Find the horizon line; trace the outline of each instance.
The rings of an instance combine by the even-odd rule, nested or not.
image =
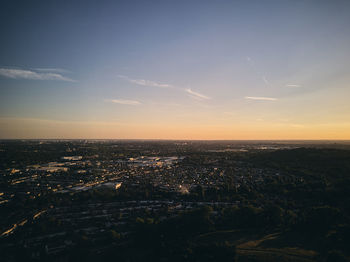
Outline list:
[[[51,140],[56,140],[63,141],[68,140],[72,141],[89,140],[98,140],[102,141],[104,140],[125,141],[129,140],[140,141],[333,141],[350,142],[350,139],[166,139],[158,138],[160,139],[154,138],[0,138],[0,141],[17,140]]]

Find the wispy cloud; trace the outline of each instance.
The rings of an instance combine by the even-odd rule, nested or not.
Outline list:
[[[251,67],[253,71],[256,75],[256,76],[261,77],[262,81],[266,84],[265,85],[269,86],[271,85],[270,80],[269,82],[265,74],[258,70],[257,69],[255,65],[256,64],[253,58],[252,58],[248,56],[247,55],[246,60],[247,64]]]
[[[14,79],[18,79],[39,80],[56,80],[61,81],[76,82],[76,81],[59,73],[47,71],[47,72],[38,71],[30,70],[18,69],[0,68],[0,76],[1,76]]]
[[[34,71],[44,72],[59,73],[63,74],[66,73],[71,73],[71,71],[65,69],[59,68],[33,68]]]
[[[207,96],[200,93],[194,91],[190,89],[185,89],[185,90],[189,95],[191,97],[195,99],[202,100],[207,100],[211,99],[211,98]]]
[[[188,89],[174,86],[169,84],[161,83],[149,80],[139,79],[133,79],[127,76],[122,75],[118,75],[118,77],[126,80],[131,83],[143,86],[157,87],[162,88],[172,88],[181,91],[185,91],[191,98],[202,101],[211,99],[211,98],[205,95],[198,92],[196,92],[189,88]]]
[[[250,96],[246,96],[245,99],[251,100],[255,100],[270,101],[274,101],[278,100],[277,98],[267,97],[260,97]]]
[[[111,100],[107,100],[113,103],[121,104],[126,105],[131,105],[136,106],[142,104],[139,101],[135,100],[118,99],[117,99],[113,99]]]
[[[295,84],[288,84],[285,86],[290,87],[301,87],[301,85]]]
[[[164,88],[168,88],[172,87],[172,85],[163,83],[161,83],[149,80],[139,79],[133,79],[126,76],[120,75],[118,77],[125,79],[131,83],[143,86],[155,87]]]

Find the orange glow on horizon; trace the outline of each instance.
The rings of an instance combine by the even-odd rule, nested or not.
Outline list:
[[[213,125],[203,124],[135,124],[123,124],[103,122],[71,122],[33,119],[0,119],[1,133],[3,139],[19,138],[24,139],[163,139],[196,140],[323,140],[346,140],[350,139],[350,123],[323,124],[298,125],[286,123],[275,123],[271,122],[267,123],[262,122],[233,124],[228,125],[220,124]]]

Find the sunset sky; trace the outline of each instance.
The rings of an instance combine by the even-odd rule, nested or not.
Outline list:
[[[0,138],[69,138],[116,139],[136,138],[143,139],[350,139],[350,1],[293,0],[259,1],[190,1],[170,0],[150,1],[26,1],[4,0],[0,6]]]

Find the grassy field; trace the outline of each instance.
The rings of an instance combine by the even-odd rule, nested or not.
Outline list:
[[[291,261],[304,262],[308,262],[317,261],[318,254],[316,251],[303,249],[291,243],[291,241],[284,241],[285,237],[278,233],[266,235],[259,233],[243,230],[230,230],[226,231],[218,231],[197,236],[194,240],[197,243],[202,244],[219,243],[221,242],[236,246],[237,256],[237,262],[255,261],[260,262],[266,261],[287,262]]]

